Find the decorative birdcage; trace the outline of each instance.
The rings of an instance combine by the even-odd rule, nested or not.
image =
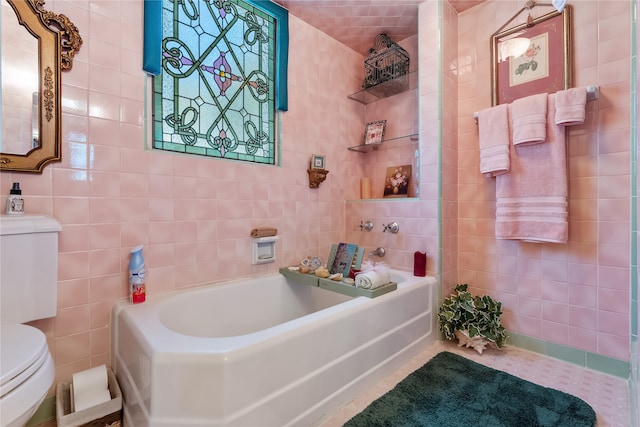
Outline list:
[[[365,68],[365,76],[362,87],[371,93],[372,91],[381,93],[372,93],[376,96],[385,96],[406,89],[406,87],[395,87],[398,86],[408,86],[409,82],[408,78],[398,79],[409,74],[409,56],[406,50],[401,47],[385,34],[378,34],[374,40],[374,45],[368,52],[365,58],[364,64]],[[381,83],[391,82],[380,87]]]

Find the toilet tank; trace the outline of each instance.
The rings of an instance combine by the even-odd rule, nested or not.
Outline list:
[[[1,324],[12,323],[22,323],[38,319],[56,316],[57,297],[58,233],[62,226],[55,220],[46,216],[24,215],[0,215],[0,320]]]

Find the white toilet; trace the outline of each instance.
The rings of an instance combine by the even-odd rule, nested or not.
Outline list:
[[[60,224],[51,218],[29,215],[0,215],[0,370],[1,374],[0,393],[0,427],[23,427],[42,403],[55,378],[55,368],[44,334],[38,329],[21,323],[55,316],[57,303],[57,279],[58,233],[61,229]]]

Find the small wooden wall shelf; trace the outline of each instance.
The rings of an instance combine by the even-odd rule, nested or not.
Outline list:
[[[324,182],[329,171],[325,169],[308,169],[309,183],[309,188],[318,188],[320,183]]]

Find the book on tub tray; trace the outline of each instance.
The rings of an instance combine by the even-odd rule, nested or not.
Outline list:
[[[352,268],[359,269],[361,263],[362,257],[360,259],[357,263],[354,263],[355,258],[359,248],[356,244],[340,243],[336,245],[332,245],[327,265],[330,273],[333,274],[342,273],[343,277],[348,277]],[[355,267],[354,264],[358,264]]]

